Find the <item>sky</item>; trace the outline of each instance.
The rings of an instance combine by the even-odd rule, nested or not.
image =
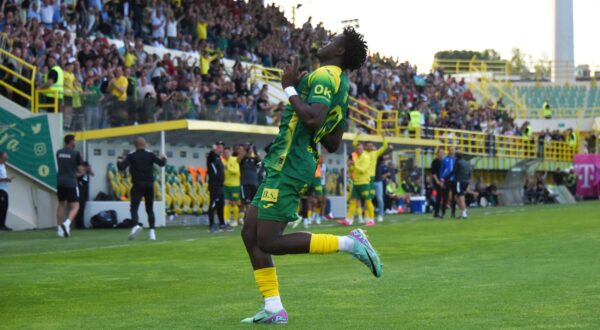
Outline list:
[[[350,19],[359,19],[359,31],[364,34],[371,51],[397,57],[402,61],[406,60],[419,66],[419,71],[428,71],[433,61],[434,54],[441,50],[480,50],[491,48],[498,50],[503,58],[510,58],[512,47],[518,47],[534,60],[541,58],[553,59],[553,0],[378,0],[273,0],[265,3],[274,3],[282,7],[288,18],[292,19],[292,7],[297,4],[303,4],[296,12],[296,25],[302,25],[310,15],[314,25],[322,21],[329,30],[338,31],[344,26],[340,21]],[[600,71],[600,44],[598,37],[597,17],[600,13],[600,0],[573,0],[575,63],[580,64],[589,64],[591,68]]]

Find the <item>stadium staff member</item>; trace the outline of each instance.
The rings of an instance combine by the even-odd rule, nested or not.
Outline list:
[[[77,178],[83,174],[82,164],[82,160],[79,152],[75,150],[75,135],[69,134],[64,137],[65,147],[57,151],[56,155],[58,168],[57,179],[57,194],[59,202],[57,210],[57,236],[68,238],[70,234],[71,219],[75,219],[79,209],[79,194]],[[68,206],[69,211],[67,217],[64,217]]]
[[[8,177],[6,167],[6,163],[8,159],[8,154],[3,150],[0,154],[0,231],[11,231],[12,229],[6,226],[6,221],[7,213],[9,205],[8,188],[8,183],[12,182],[15,177]]]
[[[454,170],[454,174],[456,179],[456,202],[461,210],[461,218],[466,219],[467,217],[467,209],[465,201],[465,194],[469,185],[469,181],[471,176],[471,167],[469,162],[461,152],[456,152],[456,162]]]
[[[443,219],[445,215],[446,209],[449,199],[450,192],[452,194],[451,204],[452,210],[452,217],[455,217],[455,210],[456,206],[455,199],[456,193],[455,189],[456,187],[456,183],[454,174],[455,160],[455,148],[451,146],[448,149],[448,155],[444,157],[441,163],[440,175],[443,185],[442,195],[441,200],[442,206],[442,210],[440,218]]]
[[[229,231],[233,230],[230,225],[224,223],[224,165],[221,156],[224,150],[224,144],[222,141],[218,141],[213,147],[207,156],[207,175],[210,198],[210,202],[208,214],[210,227],[209,229],[211,233],[215,233],[224,229]],[[219,227],[217,227],[214,221],[215,211],[219,219]]]
[[[434,188],[437,194],[434,205],[434,218],[440,217],[440,206],[443,188],[443,183],[440,177],[442,160],[444,157],[445,151],[441,146],[437,151],[436,158],[432,161],[431,166],[431,172],[433,180]]]
[[[46,104],[53,104],[55,101],[55,92],[58,97],[59,111],[62,106],[64,94],[64,73],[61,67],[57,65],[57,62],[54,56],[48,56],[47,63],[48,68],[50,68],[49,72],[45,75],[44,79],[44,83],[37,87],[38,90],[50,90],[43,94],[44,98],[43,103]]]
[[[150,230],[149,237],[150,240],[156,240],[155,229],[155,216],[153,211],[154,193],[154,164],[162,167],[166,165],[167,159],[164,154],[159,158],[153,153],[146,150],[146,141],[141,137],[137,137],[134,142],[136,150],[128,154],[124,160],[118,161],[117,166],[120,171],[124,171],[129,167],[132,181],[130,209],[132,224],[132,228],[128,237],[130,240],[135,238],[143,229],[142,225],[139,223],[138,210],[142,197],[144,198],[146,211]]]
[[[415,108],[409,112],[409,131],[414,134],[415,134],[415,138],[418,138],[419,132],[421,125],[421,112],[417,109]]]
[[[543,114],[545,119],[552,119],[552,111],[550,106],[547,100],[543,103]]]

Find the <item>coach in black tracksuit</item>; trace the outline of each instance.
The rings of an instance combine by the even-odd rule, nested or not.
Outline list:
[[[125,159],[117,164],[119,170],[122,171],[129,167],[133,185],[131,191],[131,202],[130,206],[132,226],[141,226],[139,223],[138,210],[142,197],[144,198],[146,211],[148,216],[148,221],[150,229],[154,229],[155,225],[155,218],[153,210],[154,194],[154,174],[153,176],[154,163],[162,167],[166,165],[166,156],[163,155],[159,158],[152,152],[145,150],[146,144],[144,138],[136,138],[135,145],[136,150],[127,155]]]
[[[225,225],[223,212],[224,204],[224,166],[221,157],[223,150],[224,144],[221,140],[214,145],[212,150],[208,153],[206,162],[207,168],[207,175],[210,198],[210,203],[208,217],[209,217],[210,231],[215,232],[225,229],[229,230],[231,228],[227,225]],[[215,212],[217,213],[219,220],[220,228],[217,227],[214,221]]]

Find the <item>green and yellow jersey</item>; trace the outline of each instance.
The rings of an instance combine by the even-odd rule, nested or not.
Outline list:
[[[224,185],[227,187],[236,187],[240,186],[240,167],[236,157],[231,156],[227,159],[223,158],[223,161],[225,169],[225,174]]]
[[[354,185],[362,185],[369,184],[370,180],[370,172],[369,172],[371,164],[371,160],[369,156],[365,151],[356,157],[352,166],[353,176],[353,181]]]
[[[264,161],[266,168],[280,172],[288,176],[310,183],[314,177],[318,160],[317,145],[323,137],[330,133],[339,125],[345,125],[347,116],[349,81],[347,75],[337,66],[323,66],[304,77],[296,87],[299,97],[305,102],[310,104],[317,103],[323,104],[329,109],[324,123],[320,128],[314,129],[304,126],[291,105],[287,106],[284,111],[279,128],[279,133],[272,145]]]

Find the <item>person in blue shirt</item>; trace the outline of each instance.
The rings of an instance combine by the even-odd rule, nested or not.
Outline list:
[[[447,206],[449,199],[448,200],[451,191],[451,200],[452,218],[456,217],[455,216],[456,204],[455,200],[456,192],[456,182],[454,174],[454,169],[456,161],[455,156],[455,148],[451,146],[448,149],[448,153],[446,157],[443,158],[441,165],[439,178],[440,178],[443,184],[442,194],[441,199],[441,203],[442,211],[440,217],[442,219],[444,218]]]

